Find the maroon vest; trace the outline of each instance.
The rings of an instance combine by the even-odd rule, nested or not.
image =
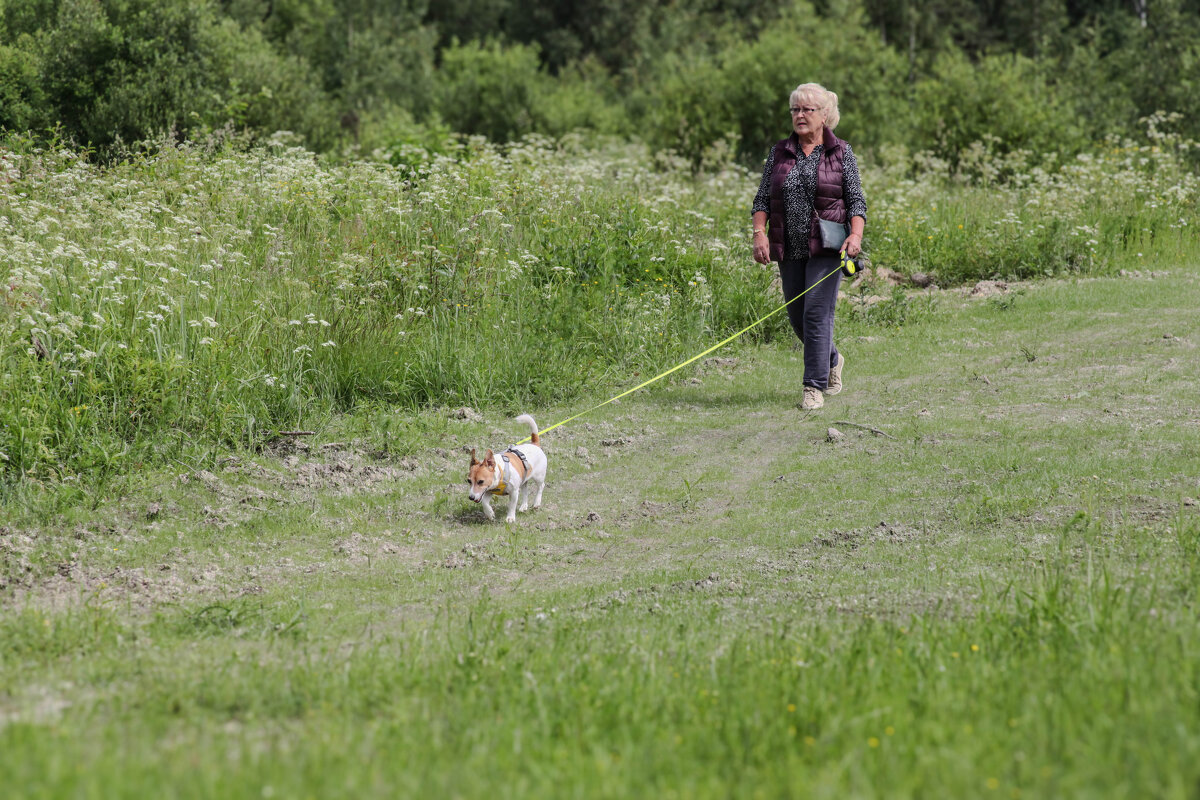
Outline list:
[[[837,222],[848,222],[843,195],[843,182],[842,177],[844,153],[843,144],[826,126],[823,130],[823,154],[818,165],[817,184],[814,200],[814,212],[810,227],[809,255],[819,254],[822,250],[816,217]],[[783,261],[786,240],[785,229],[786,223],[784,185],[787,176],[795,166],[800,150],[798,136],[793,133],[790,137],[777,143],[774,149],[774,161],[770,181],[769,241],[771,261]]]

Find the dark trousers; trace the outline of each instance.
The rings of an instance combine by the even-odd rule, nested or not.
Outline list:
[[[827,389],[830,369],[838,363],[838,352],[833,342],[834,315],[841,278],[838,255],[818,255],[805,260],[781,261],[779,267],[785,301],[790,301],[815,284],[821,282],[787,307],[790,323],[803,345],[804,368],[803,385],[814,387],[822,391]],[[838,275],[821,280],[831,272],[839,272]]]

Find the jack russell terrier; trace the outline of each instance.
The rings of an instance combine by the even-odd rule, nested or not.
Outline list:
[[[475,450],[471,450],[471,462],[468,473],[469,499],[482,505],[485,514],[490,521],[496,517],[491,504],[491,496],[496,495],[507,495],[509,499],[505,522],[514,523],[517,510],[524,511],[528,510],[530,493],[537,487],[533,500],[533,509],[540,508],[547,469],[547,458],[540,445],[537,423],[530,415],[520,415],[515,420],[527,424],[531,430],[531,443],[513,446],[500,454],[499,461],[490,448],[482,461],[477,460]]]

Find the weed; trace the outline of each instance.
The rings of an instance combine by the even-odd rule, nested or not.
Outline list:
[[[890,296],[882,300],[869,295],[865,283],[860,289],[857,296],[852,296],[848,311],[849,321],[870,327],[883,328],[897,328],[926,320],[936,312],[938,301],[932,294],[913,294],[898,286],[894,287]]]

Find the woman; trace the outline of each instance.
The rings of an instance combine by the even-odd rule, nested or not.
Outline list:
[[[839,268],[840,252],[823,247],[817,218],[849,224],[850,231],[841,247],[851,259],[861,251],[866,209],[856,158],[850,145],[832,134],[839,120],[837,95],[815,83],[799,85],[789,97],[793,134],[775,145],[767,158],[761,183],[752,205],[754,259],[762,264],[778,261],[785,301],[790,301],[818,282],[817,286],[787,308],[791,325],[804,346],[803,400],[800,407],[807,410],[823,407],[825,394],[836,394],[842,390],[842,371],[846,360],[833,343],[834,314],[841,275],[821,280]]]

